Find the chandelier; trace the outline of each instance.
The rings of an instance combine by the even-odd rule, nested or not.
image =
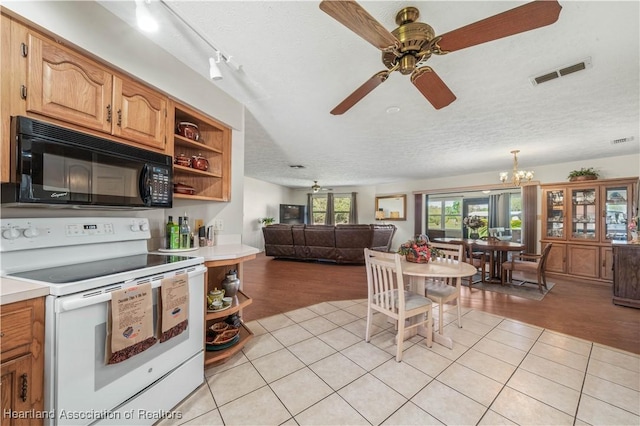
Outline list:
[[[317,183],[317,181],[314,181],[314,185],[311,186],[313,193],[317,193],[321,188]]]
[[[513,169],[511,179],[511,183],[515,186],[520,186],[524,181],[529,182],[533,178],[534,172],[532,171],[518,170],[518,163],[517,154],[521,151],[517,150],[510,151],[514,155]],[[508,172],[500,172],[500,181],[505,185],[509,179],[509,175]]]

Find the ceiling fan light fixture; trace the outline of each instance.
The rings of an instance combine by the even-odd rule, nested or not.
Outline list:
[[[530,182],[534,175],[533,171],[518,170],[518,165],[517,154],[521,151],[517,150],[510,151],[514,155],[513,169],[511,178],[510,182],[515,186],[521,186],[521,184],[526,182]],[[509,176],[508,172],[501,172],[499,175],[500,180],[503,184],[507,184],[509,181]]]
[[[318,193],[321,188],[317,183],[317,181],[314,181],[314,185],[311,186],[313,193]]]

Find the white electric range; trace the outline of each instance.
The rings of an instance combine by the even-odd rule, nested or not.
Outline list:
[[[60,425],[119,424],[125,425],[152,424],[163,418],[177,417],[181,414],[169,411],[173,407],[203,382],[203,363],[204,273],[204,258],[170,254],[149,254],[146,241],[151,237],[148,218],[72,218],[35,218],[1,219],[0,240],[1,266],[0,276],[47,285],[51,293],[46,297],[45,328],[45,418],[45,424]],[[111,291],[151,282],[153,288],[154,320],[156,325],[155,309],[161,280],[186,273],[189,281],[189,313],[187,330],[161,344],[156,344],[125,361],[115,364],[105,364],[105,346]]]

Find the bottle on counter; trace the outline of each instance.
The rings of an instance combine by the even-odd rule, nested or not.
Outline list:
[[[191,248],[191,233],[188,221],[188,217],[185,212],[185,216],[178,218],[182,220],[180,227],[180,249],[186,249]]]
[[[168,216],[168,221],[166,227],[166,249],[176,249],[180,248],[179,231],[179,226],[173,221],[173,216]]]

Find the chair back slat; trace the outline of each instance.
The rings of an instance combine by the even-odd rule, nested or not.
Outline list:
[[[442,253],[438,256],[447,260],[452,261],[459,261],[464,260],[463,249],[464,248],[462,242],[458,244],[454,243],[431,243],[430,245],[434,248],[438,249]]]
[[[546,263],[548,256],[549,253],[552,246],[552,243],[547,243],[543,250],[539,261],[539,265],[538,269],[542,271],[544,271],[546,267]]]
[[[404,284],[401,269],[400,255],[397,253],[386,253],[365,249],[365,262],[367,271],[369,302],[385,310],[396,313],[400,310],[404,310]]]

